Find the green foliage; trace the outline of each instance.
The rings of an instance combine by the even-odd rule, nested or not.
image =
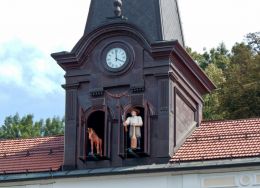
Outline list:
[[[4,124],[0,127],[0,139],[4,139],[25,138],[30,138],[44,136],[60,135],[64,133],[64,119],[60,119],[59,117],[54,117],[51,119],[49,118],[44,121],[44,120],[37,121],[33,122],[33,115],[29,114],[24,116],[21,119],[18,113],[13,116],[9,116],[5,118]]]
[[[251,50],[255,53],[260,54],[260,32],[256,32],[254,33],[250,33],[246,35],[246,41],[249,46],[250,46]]]
[[[207,70],[206,69],[210,64],[214,64],[219,68],[223,70],[225,70],[228,66],[230,63],[229,51],[226,48],[225,44],[223,43],[222,43],[215,49],[216,48],[212,48],[209,52],[205,51],[204,52],[203,54],[199,54],[198,52],[192,51],[192,49],[188,47],[187,46],[186,50],[190,55],[198,64],[203,70]]]
[[[204,119],[210,120],[219,119],[223,119],[225,116],[225,112],[221,110],[221,107],[222,105],[220,101],[221,92],[220,88],[221,89],[226,80],[222,70],[212,63],[213,64],[209,64],[205,70],[205,72],[208,76],[214,83],[217,87],[218,89],[212,92],[211,94],[204,96],[204,104],[203,115]]]
[[[208,61],[209,56],[207,52],[206,52],[203,54],[199,54],[198,52],[192,51],[192,49],[188,47],[187,46],[186,50],[192,58],[204,71],[205,69],[208,65],[209,62]]]
[[[260,116],[260,56],[253,53],[251,47],[243,43],[237,43],[232,49],[231,64],[226,72],[226,83],[224,84],[222,98],[223,109],[228,113],[227,118],[232,119],[241,118],[256,117]]]
[[[52,119],[48,118],[49,119],[46,119],[44,128],[43,129],[43,135],[45,136],[60,135],[64,133],[64,122],[65,124],[64,118],[60,119],[59,117],[53,117]]]
[[[225,43],[221,43],[215,50],[214,48],[210,50],[209,58],[209,62],[210,64],[214,64],[219,68],[222,70],[228,69],[226,68],[229,66],[230,62],[230,58],[228,50],[227,50],[225,45],[223,44]]]
[[[187,48],[187,52],[192,56],[218,88],[210,94],[204,97],[204,107],[203,114],[205,120],[224,119],[232,119],[243,118],[260,117],[260,32],[256,33],[251,33],[246,36],[246,43],[236,43],[230,52],[228,51],[223,43],[207,52],[206,51],[202,54],[193,51],[189,48]]]

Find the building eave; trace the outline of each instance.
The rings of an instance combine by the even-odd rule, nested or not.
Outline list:
[[[173,175],[183,174],[190,173],[217,172],[222,171],[232,171],[237,168],[245,170],[260,169],[260,158],[250,158],[227,160],[201,161],[196,162],[178,163],[158,164],[148,165],[129,167],[107,168],[93,169],[80,170],[64,171],[48,172],[30,173],[14,174],[10,174],[0,175],[0,183],[17,182],[26,181],[45,180],[67,178],[92,177],[110,176],[138,174],[157,173],[170,173]]]

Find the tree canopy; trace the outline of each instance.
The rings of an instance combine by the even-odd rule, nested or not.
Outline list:
[[[4,139],[23,138],[29,138],[45,136],[61,135],[64,134],[64,118],[62,118],[62,119],[58,117],[48,118],[45,120],[34,121],[33,119],[33,115],[31,114],[26,115],[22,117],[20,117],[18,113],[13,116],[9,116],[5,118],[4,124],[0,127],[0,139]]]
[[[217,48],[212,49],[208,52],[206,51],[202,54],[195,52],[190,48],[186,50],[200,66],[214,83],[218,88],[210,94],[204,97],[204,107],[203,114],[205,120],[226,119],[234,119],[243,118],[260,117],[260,32],[246,34],[245,42],[237,43],[233,46],[231,51],[228,51],[222,42]]]

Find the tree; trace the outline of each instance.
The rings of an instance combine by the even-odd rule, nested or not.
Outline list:
[[[254,54],[250,46],[243,43],[237,43],[232,47],[231,63],[228,69],[225,73],[226,77],[226,81],[223,88],[223,93],[221,99],[222,104],[224,109],[227,113],[226,118],[231,119],[243,118],[258,117],[260,116],[260,86],[259,82],[260,78],[260,72],[259,68],[260,62],[259,54]]]
[[[205,120],[209,120],[222,119],[225,117],[225,111],[222,110],[222,105],[220,100],[221,92],[222,87],[226,80],[222,70],[219,68],[214,64],[209,64],[205,71],[205,72],[207,75],[214,83],[217,87],[217,89],[210,94],[204,96],[204,102],[203,117]]]
[[[209,57],[208,53],[206,52],[203,54],[197,53],[199,52],[194,51],[189,47],[187,47],[186,50],[187,52],[198,65],[204,70],[205,70],[209,63],[208,61]]]
[[[18,113],[13,116],[9,116],[5,118],[4,124],[0,128],[0,139],[4,139],[25,138],[30,138],[43,136],[47,136],[60,135],[64,133],[64,118],[62,119],[58,118],[60,117],[47,118],[45,121],[43,120],[33,122],[33,115],[31,114],[26,115],[21,118],[20,117]]]
[[[260,115],[260,54],[259,50],[260,32],[255,33],[251,33],[246,36],[247,43],[236,43],[230,53],[222,42],[217,48],[213,48],[208,52],[206,51],[202,54],[192,51],[191,48],[187,48],[187,52],[192,56],[218,88],[210,94],[204,97],[204,105],[203,114],[205,120],[222,119],[233,119],[242,118],[259,117]]]
[[[191,48],[187,47],[186,50],[189,54],[197,63],[203,70],[207,70],[206,69],[210,64],[214,64],[219,68],[223,70],[225,70],[228,66],[230,63],[230,57],[229,52],[226,48],[225,44],[221,42],[217,48],[213,48],[208,52],[205,50],[203,54],[193,51],[192,50]]]
[[[43,134],[44,136],[48,136],[59,135],[64,134],[64,122],[65,124],[64,118],[60,119],[59,117],[54,117],[51,119],[52,118],[47,118],[45,122],[45,125],[43,130]]]
[[[213,48],[210,50],[209,59],[210,60],[208,60],[210,64],[214,64],[219,68],[222,70],[228,69],[226,68],[229,66],[230,62],[230,57],[229,52],[226,48],[225,44],[224,43],[220,43],[220,45],[216,48],[217,49]]]
[[[260,32],[256,32],[254,33],[250,33],[246,35],[246,41],[248,45],[249,45],[253,52],[259,54],[260,52]]]
[[[29,138],[34,137],[41,136],[41,124],[34,124],[33,121],[33,115],[29,114],[24,116],[21,119],[18,113],[13,116],[9,116],[5,118],[4,124],[1,128],[0,132],[1,138]]]

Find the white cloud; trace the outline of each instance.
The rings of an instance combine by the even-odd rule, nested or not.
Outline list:
[[[0,93],[5,91],[1,91],[3,84],[12,87],[17,87],[21,88],[27,92],[29,97],[41,97],[58,92],[64,92],[60,85],[64,83],[63,71],[50,56],[51,52],[70,51],[82,35],[87,17],[90,0],[65,1],[63,0],[42,0],[38,1],[32,0],[1,0],[0,5],[0,23],[1,27],[0,44]]]
[[[10,62],[6,62],[4,63],[0,63],[0,83],[7,84],[15,84],[19,86],[21,86],[23,83],[22,72],[22,68],[14,63]]]
[[[35,95],[41,96],[41,93],[44,92],[44,94],[54,93],[61,90],[60,86],[52,80],[47,77],[47,76],[43,74],[44,75],[34,76],[30,81],[30,90],[32,93],[33,94],[37,94]],[[28,87],[27,89],[29,89]]]
[[[0,54],[0,84],[8,85],[13,88],[18,87],[24,89],[30,95],[34,97],[43,97],[48,94],[51,94],[57,92],[63,92],[60,86],[63,81],[63,73],[62,69],[58,67],[54,60],[50,57],[43,54],[36,48],[32,46],[25,44],[18,40],[13,40],[9,42],[2,44],[1,47],[2,50]]]

